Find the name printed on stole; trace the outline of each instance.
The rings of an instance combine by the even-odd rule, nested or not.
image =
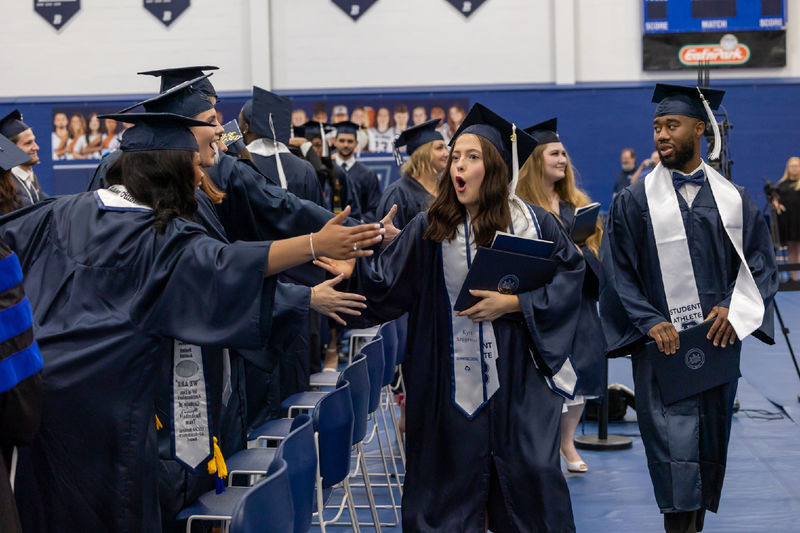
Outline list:
[[[204,413],[206,405],[203,405],[204,397],[200,390],[205,384],[202,379],[182,378],[176,376],[175,381],[176,388],[174,392],[177,409],[175,429],[176,437],[187,442],[195,442],[200,438],[206,438],[207,432]],[[180,346],[178,355],[181,360],[193,358],[192,346],[184,344]]]

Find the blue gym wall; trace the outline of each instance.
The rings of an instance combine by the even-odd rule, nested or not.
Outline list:
[[[607,207],[610,201],[614,178],[619,169],[619,150],[628,146],[635,149],[639,158],[647,157],[653,149],[651,118],[654,107],[650,102],[653,83],[579,84],[572,86],[492,86],[457,89],[425,88],[358,91],[329,91],[324,95],[310,91],[282,92],[301,103],[323,100],[332,105],[341,100],[421,98],[466,99],[471,103],[479,101],[524,127],[558,115],[560,135],[582,180],[581,185],[592,197]],[[716,80],[711,85],[727,90],[724,103],[734,128],[730,135],[730,154],[735,163],[732,172],[734,182],[745,186],[760,206],[764,204],[763,179],[776,181],[781,177],[787,158],[800,155],[800,136],[798,132],[800,93],[800,79],[754,80]],[[37,135],[42,163],[36,169],[43,188],[52,195],[83,191],[92,171],[87,168],[52,172],[50,137],[52,109],[60,107],[86,107],[87,111],[118,109],[140,99],[146,95],[72,98],[30,98],[0,99],[0,117],[16,106]],[[247,97],[247,93],[223,93],[220,107],[225,108],[225,120],[229,120]]]

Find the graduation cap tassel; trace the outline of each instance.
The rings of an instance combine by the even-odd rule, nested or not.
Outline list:
[[[227,467],[222,452],[218,445],[217,437],[213,437],[213,457],[207,464],[208,473],[214,475],[215,486],[215,490],[218,495],[225,491],[225,484],[223,479],[228,477]]]
[[[396,163],[398,167],[402,166],[403,162],[403,160],[402,155],[398,147],[396,145],[393,150],[393,155]]]
[[[322,157],[329,157],[328,143],[326,137],[326,133],[322,122],[320,120],[319,124],[322,144]]]
[[[519,177],[519,161],[517,141],[516,128],[515,124],[512,123],[511,145],[512,144],[511,150],[512,154],[512,179],[509,187],[511,195],[514,195],[516,190]]]
[[[709,160],[719,160],[722,146],[721,140],[721,136],[718,124],[715,118],[708,101],[707,101],[699,87],[698,86],[698,91],[713,131],[714,137],[714,145],[712,151],[708,156]]]
[[[273,116],[271,112],[269,115],[269,124],[273,139],[273,146],[274,146],[276,162],[281,188],[285,190],[288,186],[285,174],[280,160],[278,144],[277,137],[273,121]]]

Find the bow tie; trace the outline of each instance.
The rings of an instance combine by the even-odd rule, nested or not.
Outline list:
[[[684,184],[691,183],[700,186],[704,183],[705,179],[703,168],[690,175],[685,175],[679,172],[672,172],[672,179],[673,185],[676,190],[680,189]]]

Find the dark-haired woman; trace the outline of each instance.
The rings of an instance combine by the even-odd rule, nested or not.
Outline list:
[[[408,347],[402,373],[408,391],[406,432],[407,468],[403,498],[403,530],[411,532],[483,532],[489,529],[506,532],[575,532],[570,501],[559,458],[559,427],[563,399],[548,384],[569,393],[575,379],[568,356],[576,327],[583,267],[579,254],[552,215],[515,197],[508,189],[513,167],[512,125],[477,103],[457,134],[437,197],[428,211],[415,217],[375,261],[374,270],[361,260],[349,282],[367,297],[368,313],[374,320],[388,321],[408,311]],[[554,241],[553,259],[559,265],[551,282],[535,291],[514,295],[490,291],[471,291],[479,302],[458,314],[452,308],[478,246],[489,246],[497,231],[510,231],[520,236]],[[526,157],[534,144],[526,134],[517,131],[521,158]],[[332,271],[348,271],[348,264],[321,260]]]
[[[213,127],[187,118],[146,115],[125,115],[138,124],[127,131],[113,172],[121,183],[98,191],[49,200],[0,219],[0,236],[19,255],[33,312],[38,340],[44,360],[42,425],[35,442],[20,454],[17,494],[24,531],[160,531],[157,488],[158,453],[155,445],[156,425],[153,418],[156,386],[173,361],[159,357],[179,339],[184,343],[259,348],[269,336],[275,273],[311,259],[314,254],[369,255],[353,249],[369,246],[379,239],[379,230],[369,227],[343,228],[338,217],[319,232],[281,241],[224,244],[208,236],[204,228],[192,221],[197,205],[193,195],[202,175],[198,164],[219,136]]]

